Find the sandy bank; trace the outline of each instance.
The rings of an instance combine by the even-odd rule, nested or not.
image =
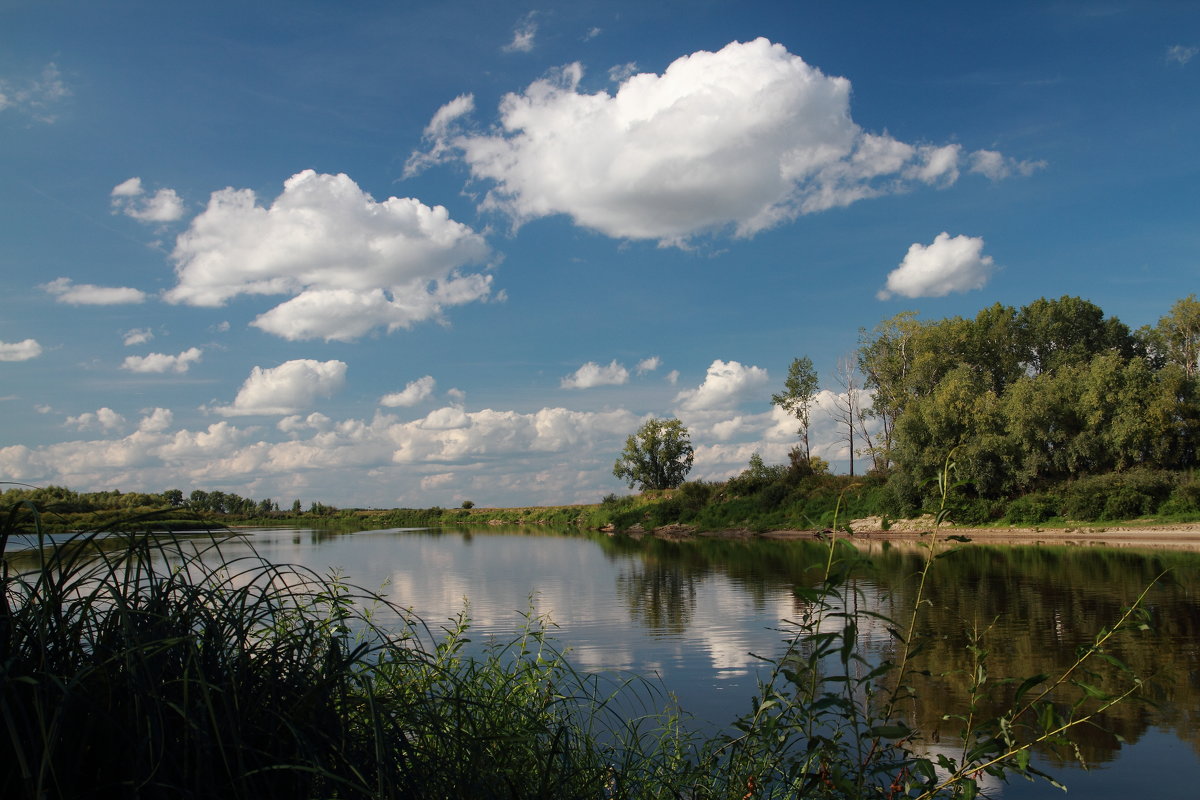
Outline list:
[[[957,526],[945,526],[938,530],[940,535],[959,535],[968,537],[972,543],[1002,545],[1093,546],[1103,547],[1163,549],[1200,552],[1200,523],[1150,524],[1115,524],[1110,526],[1049,528],[1033,527],[974,528]],[[933,529],[932,518],[891,521],[887,530],[883,530],[882,519],[875,517],[851,522],[852,534],[841,532],[836,534],[859,544],[891,542],[900,543],[921,541]],[[734,529],[715,531],[699,531],[683,525],[673,525],[651,530],[630,530],[631,535],[649,535],[670,540],[681,540],[695,537],[737,539],[763,538],[776,540],[815,539],[821,534],[813,530],[782,530],[755,532],[745,529]]]

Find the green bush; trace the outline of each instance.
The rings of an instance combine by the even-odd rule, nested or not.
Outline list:
[[[1130,519],[1154,513],[1171,495],[1177,479],[1175,473],[1159,470],[1136,469],[1125,472],[1088,476],[1067,484],[1063,489],[1062,515],[1069,519],[1085,521]]]
[[[1180,515],[1200,513],[1200,482],[1194,476],[1190,476],[1175,487],[1168,499],[1159,509],[1161,514]]]
[[[1009,522],[1015,524],[1038,524],[1043,523],[1059,515],[1061,499],[1055,495],[1039,493],[1034,493],[1016,499],[1009,503],[1004,515]]]

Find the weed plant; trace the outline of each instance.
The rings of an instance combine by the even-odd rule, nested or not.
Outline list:
[[[1013,703],[999,716],[980,712],[995,682],[987,676],[985,636],[975,636],[969,708],[947,711],[946,720],[959,729],[960,750],[931,753],[899,711],[919,688],[921,641],[915,626],[929,569],[950,550],[934,535],[918,575],[914,617],[902,625],[862,609],[853,577],[860,566],[856,551],[841,540],[828,539],[817,585],[795,587],[806,611],[789,624],[784,655],[768,659],[749,712],[719,735],[700,735],[654,684],[635,678],[622,683],[578,672],[548,638],[548,621],[530,614],[516,637],[467,656],[471,622],[466,610],[437,633],[379,595],[347,584],[343,579],[249,557],[223,558],[219,530],[195,538],[149,532],[147,518],[53,542],[25,552],[4,552],[13,535],[41,536],[38,509],[23,503],[7,511],[0,533],[3,589],[0,605],[0,792],[3,798],[576,798],[601,799],[897,798],[976,797],[979,774],[1038,776],[1028,757],[1032,747],[1051,744],[1069,747],[1068,732],[1136,691],[1141,682],[1106,650],[1112,638],[1142,624],[1140,601],[1090,644],[1066,672],[1011,682]],[[883,655],[867,652],[862,631],[867,622],[886,625],[896,643]],[[1097,660],[1116,666],[1126,681],[1113,690],[1098,687],[1089,674]],[[947,467],[938,522],[946,517]]]

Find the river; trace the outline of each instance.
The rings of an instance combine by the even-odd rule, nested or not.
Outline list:
[[[578,669],[655,675],[705,729],[717,730],[748,710],[763,660],[783,651],[787,621],[804,612],[792,587],[813,584],[825,547],[816,541],[634,539],[589,533],[487,528],[483,529],[393,530],[335,533],[313,530],[259,530],[225,545],[226,557],[250,547],[273,562],[303,565],[322,573],[335,569],[356,585],[383,593],[436,628],[466,608],[475,642],[512,637],[527,613],[545,615],[554,622],[553,636]],[[936,562],[927,585],[918,626],[928,643],[923,665],[934,673],[904,712],[929,742],[953,739],[953,725],[943,715],[966,708],[967,692],[960,675],[970,671],[967,631],[984,629],[990,676],[1018,678],[1065,669],[1102,626],[1111,623],[1160,573],[1169,572],[1148,594],[1152,631],[1117,643],[1110,650],[1140,674],[1153,678],[1150,698],[1156,705],[1127,702],[1102,718],[1103,727],[1082,730],[1078,748],[1090,771],[1042,752],[1035,761],[1069,787],[1072,796],[1102,800],[1131,797],[1196,798],[1200,790],[1200,554],[1096,547],[1003,547],[966,543]],[[904,622],[915,603],[914,577],[925,557],[919,547],[875,544],[854,584],[865,607]],[[1063,796],[1054,786],[1017,780],[987,786],[994,796],[1017,800]],[[891,656],[892,640],[881,623],[863,626],[863,651],[879,657]]]

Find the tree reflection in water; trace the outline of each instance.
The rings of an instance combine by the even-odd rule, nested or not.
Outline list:
[[[1097,766],[1114,760],[1124,741],[1135,743],[1154,727],[1171,731],[1200,755],[1200,554],[1091,547],[1008,547],[967,544],[937,562],[931,573],[918,627],[926,643],[920,666],[930,673],[906,709],[910,723],[924,732],[927,741],[957,738],[944,714],[969,707],[970,642],[972,631],[986,632],[981,644],[988,652],[991,694],[989,714],[1007,706],[1017,684],[1005,684],[1002,678],[1022,679],[1039,673],[1058,674],[1074,661],[1079,647],[1090,644],[1099,628],[1115,621],[1136,596],[1166,569],[1170,573],[1148,596],[1153,628],[1147,635],[1121,638],[1108,650],[1142,676],[1152,676],[1145,702],[1120,703],[1099,717],[1097,727],[1080,727],[1074,737],[1084,762]],[[826,547],[814,541],[734,541],[701,538],[676,542],[605,537],[601,544],[608,552],[640,555],[639,564],[618,578],[618,591],[634,619],[655,631],[683,632],[690,624],[698,590],[709,575],[724,574],[759,604],[797,584],[814,585]],[[913,578],[925,556],[917,548],[870,542],[867,565],[859,581],[864,609],[886,614],[905,628],[913,606]],[[893,644],[886,636],[872,636],[864,643],[872,659],[894,657]],[[1098,681],[1116,677],[1116,667],[1095,665]],[[1045,752],[1052,764],[1071,755]]]

